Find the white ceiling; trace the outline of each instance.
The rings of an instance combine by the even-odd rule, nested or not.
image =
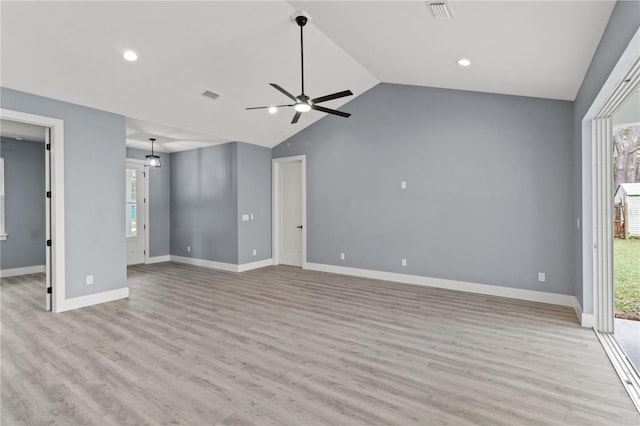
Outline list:
[[[2,2],[1,27],[2,56],[0,82],[3,86],[126,115],[128,145],[148,149],[147,139],[155,136],[167,152],[237,140],[272,147],[326,115],[315,111],[305,113],[297,125],[290,125],[293,110],[281,110],[273,116],[264,110],[245,111],[244,107],[285,103],[289,100],[267,83],[277,83],[296,95],[300,93],[299,28],[289,19],[296,9],[305,9],[313,18],[305,29],[305,89],[311,98],[351,88],[356,97],[380,81],[561,99],[574,99],[613,7],[613,1],[496,1],[451,2],[456,17],[449,21],[435,21],[424,1],[304,2],[265,1],[251,2],[175,2]],[[124,49],[135,49],[140,59],[132,64],[121,58]],[[455,62],[462,55],[474,61],[469,69],[461,69]],[[216,101],[200,96],[207,89],[222,95]],[[336,109],[352,98],[345,98],[324,104]],[[345,120],[331,115],[328,120]]]
[[[43,127],[36,125],[8,120],[2,119],[0,121],[0,137],[35,142],[45,142],[45,127]]]

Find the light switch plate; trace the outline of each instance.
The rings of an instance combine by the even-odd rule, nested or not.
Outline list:
[[[405,181],[401,181],[401,189],[407,189],[407,182]]]
[[[242,221],[249,221],[250,219],[250,215],[248,214],[242,214]]]
[[[402,267],[406,267],[407,265],[407,259],[402,259],[401,262]]]

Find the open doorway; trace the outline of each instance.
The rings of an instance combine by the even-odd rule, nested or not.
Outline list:
[[[35,309],[52,310],[51,267],[51,227],[50,150],[50,129],[44,126],[5,119],[0,121],[0,268],[2,279],[2,289],[6,297],[13,298],[13,302],[22,306],[31,306]]]
[[[40,306],[44,304],[45,309],[60,312],[70,309],[65,296],[65,240],[64,163],[64,121],[56,118],[32,114],[6,109],[0,109],[0,119],[23,124],[40,126],[46,129],[43,147],[45,151],[44,167],[45,171],[46,193],[39,195],[45,204],[45,216],[49,211],[49,216],[45,218],[46,241],[42,241],[45,247],[45,286],[40,289],[41,293]],[[12,238],[8,234],[7,239]]]
[[[611,117],[613,150],[612,172],[614,201],[613,277],[614,293],[614,336],[636,372],[640,372],[640,88],[629,97]]]

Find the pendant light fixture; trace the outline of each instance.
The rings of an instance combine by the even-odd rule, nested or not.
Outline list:
[[[156,139],[154,138],[150,138],[149,140],[151,141],[152,145],[152,152],[150,155],[146,155],[145,160],[145,166],[148,167],[161,167],[161,163],[160,158],[158,155],[154,155],[154,143]]]

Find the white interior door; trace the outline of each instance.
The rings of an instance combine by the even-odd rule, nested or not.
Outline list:
[[[52,310],[52,252],[51,211],[51,174],[50,161],[51,157],[50,144],[50,128],[45,128],[45,214],[45,227],[46,233],[45,238],[46,242],[45,247],[46,256],[45,267],[45,273],[46,277],[45,282],[45,308],[48,312]]]
[[[280,214],[280,224],[279,228],[280,232],[279,256],[279,263],[301,267],[302,265],[303,224],[302,213],[302,166],[301,161],[289,161],[281,164],[279,188],[280,200],[279,210]]]
[[[145,210],[144,205],[146,201],[145,184],[146,172],[143,164],[131,163],[128,162],[126,169],[126,188],[125,209],[126,231],[127,253],[127,265],[145,263],[145,243],[146,225]]]

